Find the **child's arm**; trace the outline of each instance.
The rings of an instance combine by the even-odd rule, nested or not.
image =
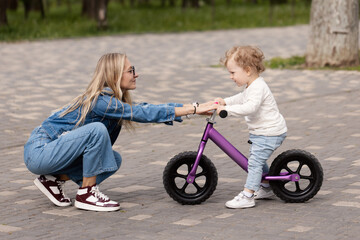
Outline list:
[[[225,106],[224,105],[225,110],[227,110],[230,116],[245,116],[250,115],[258,111],[262,103],[264,98],[264,94],[261,89],[252,89],[252,91],[247,93],[248,94],[247,98],[242,100],[240,104],[233,104]]]

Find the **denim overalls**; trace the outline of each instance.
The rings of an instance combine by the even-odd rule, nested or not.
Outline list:
[[[106,88],[104,92],[100,94],[92,109],[88,114],[83,124],[79,127],[75,128],[78,118],[79,108],[62,117],[60,115],[66,108],[54,113],[43,122],[41,126],[35,128],[24,147],[24,161],[27,167],[32,173],[40,175],[50,175],[65,174],[76,183],[81,186],[83,177],[88,177],[97,176],[96,183],[99,184],[118,170],[122,161],[120,154],[112,150],[112,146],[115,142],[121,130],[121,125],[119,125],[119,120],[129,120],[144,123],[156,122],[172,125],[173,121],[182,122],[181,117],[175,117],[175,111],[174,107],[181,107],[183,104],[170,103],[166,104],[154,105],[145,103],[130,105],[120,101],[111,95],[110,89]]]

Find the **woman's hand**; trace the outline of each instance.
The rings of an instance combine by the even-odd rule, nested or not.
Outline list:
[[[198,108],[199,107],[206,107],[216,104],[214,101],[210,101],[208,102],[199,104]]]
[[[184,104],[183,107],[175,107],[175,116],[182,116],[194,114],[205,115],[210,115],[212,114],[211,110],[216,110],[219,105],[214,103],[212,100],[211,102],[203,103],[204,104],[199,104],[199,106],[194,106],[191,104]]]
[[[196,114],[203,115],[210,115],[212,114],[212,110],[216,110],[219,106],[219,105],[212,101],[208,102],[200,104],[199,105],[196,109]]]

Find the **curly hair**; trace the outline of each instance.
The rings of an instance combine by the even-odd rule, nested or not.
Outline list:
[[[265,71],[265,67],[263,62],[264,58],[265,58],[263,53],[260,49],[260,48],[253,46],[235,46],[225,52],[225,57],[221,58],[220,61],[223,65],[227,66],[228,61],[232,60],[233,58],[237,65],[243,68],[249,67],[254,71],[259,74],[264,71]]]

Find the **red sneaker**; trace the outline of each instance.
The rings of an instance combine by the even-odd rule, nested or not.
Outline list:
[[[58,179],[53,176],[49,175],[41,175],[41,176],[35,179],[34,182],[41,192],[43,192],[55,205],[60,206],[70,206],[71,204],[71,199],[65,195],[63,188],[65,181],[58,180]]]
[[[111,201],[105,194],[101,193],[98,186],[94,185],[89,187],[79,188],[76,198],[75,203],[75,207],[86,210],[97,211],[116,211],[120,209],[120,204],[114,201]]]

